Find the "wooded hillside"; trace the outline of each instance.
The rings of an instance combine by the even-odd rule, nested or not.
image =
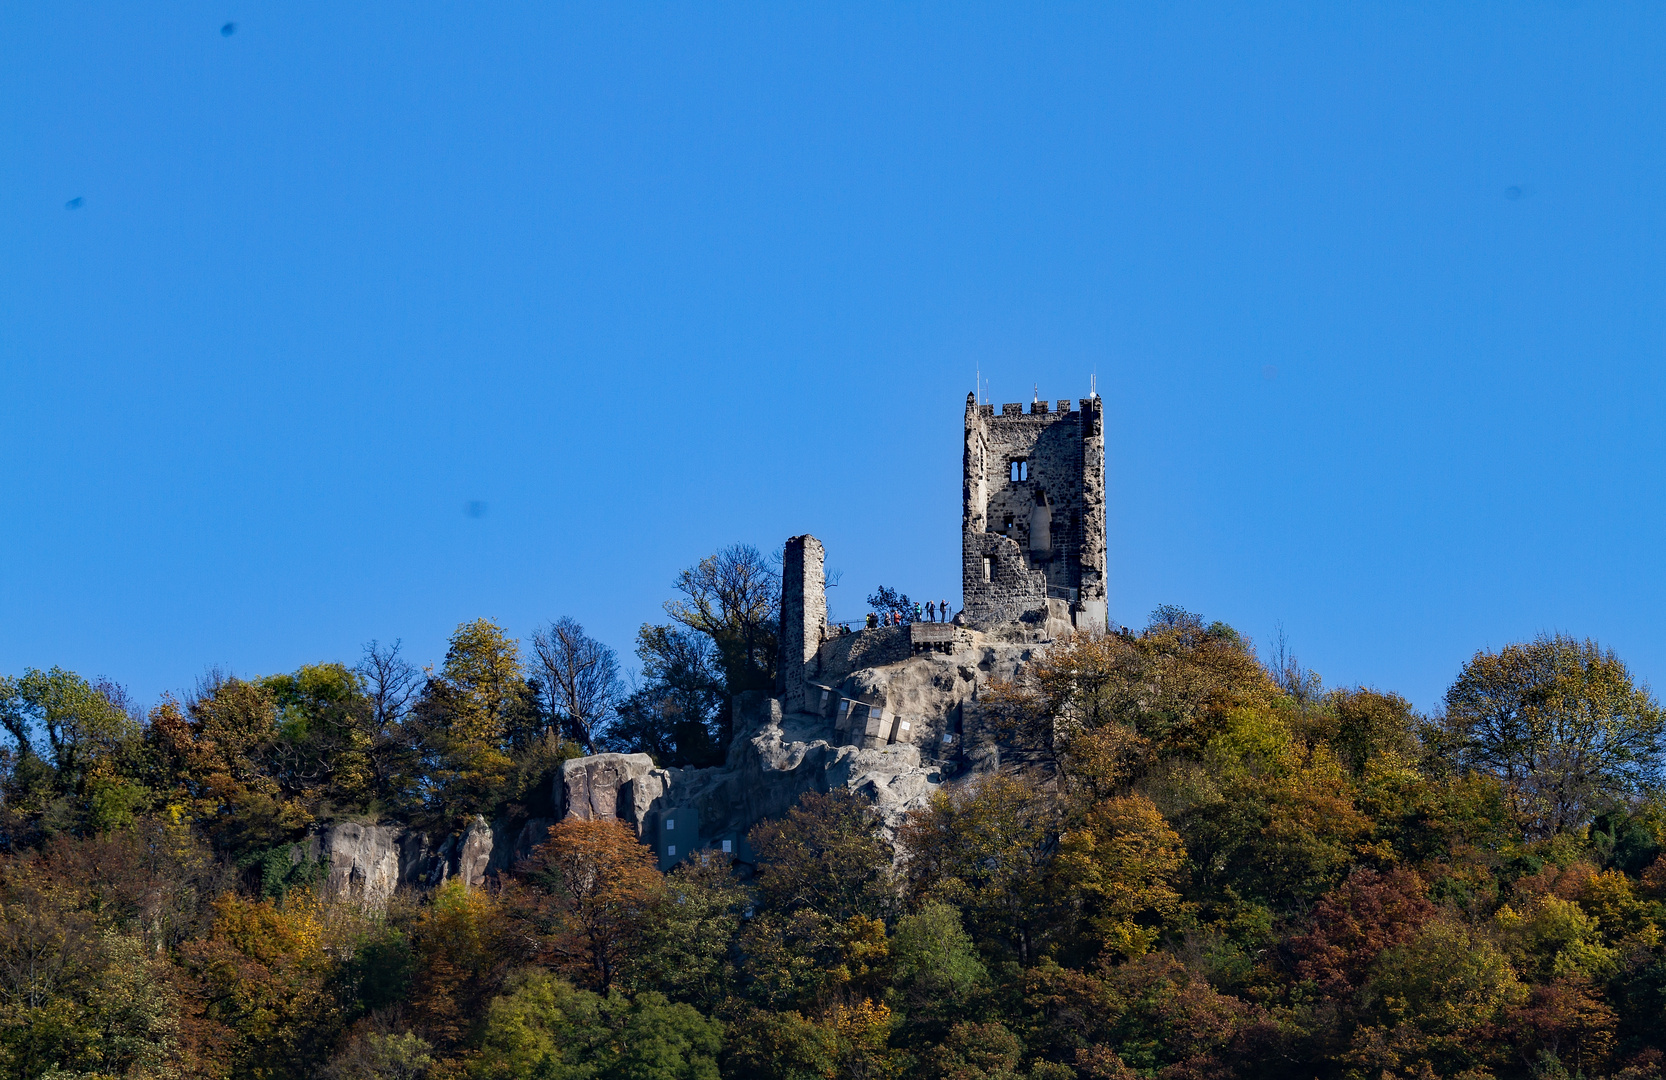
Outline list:
[[[672,624],[642,630],[645,679],[632,696],[584,697],[585,639],[545,637],[526,652],[487,620],[460,626],[443,667],[421,674],[378,645],[355,667],[329,662],[266,678],[211,677],[193,694],[138,715],[119,688],[55,669],[0,680],[0,718],[9,736],[0,779],[0,1074],[11,1077],[440,1078],[1084,1078],[1661,1076],[1666,1036],[1666,806],[1660,795],[1663,714],[1616,657],[1592,643],[1552,637],[1473,656],[1433,717],[1389,692],[1325,686],[1294,662],[1264,663],[1232,628],[1163,608],[1143,632],[1061,644],[1019,680],[984,693],[1007,749],[1003,771],[956,780],[889,839],[859,797],[815,794],[750,834],[757,873],[744,877],[710,852],[667,873],[622,824],[566,820],[505,880],[468,891],[458,882],[372,911],[320,898],[320,866],[291,859],[288,845],[319,823],[352,818],[448,829],[469,814],[535,813],[541,782],[558,761],[600,745],[640,749],[698,764],[723,746],[729,696],[769,678],[757,607],[685,604]]]

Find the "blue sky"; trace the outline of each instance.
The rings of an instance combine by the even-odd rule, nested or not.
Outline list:
[[[252,675],[356,655],[365,640],[402,638],[414,660],[438,661],[457,622],[489,615],[524,639],[542,621],[571,614],[625,655],[682,567],[722,544],[816,533],[843,574],[834,613],[854,616],[875,584],[958,598],[960,412],[979,369],[995,402],[1084,396],[1094,375],[1107,402],[1111,615],[1136,626],[1157,603],[1179,603],[1266,642],[1281,624],[1295,652],[1330,683],[1367,683],[1433,706],[1469,654],[1550,629],[1597,637],[1656,685],[1666,683],[1662,228],[1666,218],[1666,7],[1639,4],[1017,5],[327,5],[232,2],[165,5],[10,4],[0,15],[0,672],[55,664],[125,682],[142,701],[190,684],[209,663]]]

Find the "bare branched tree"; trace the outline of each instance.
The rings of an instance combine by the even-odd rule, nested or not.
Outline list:
[[[1322,680],[1318,674],[1304,667],[1297,656],[1292,653],[1281,622],[1276,626],[1271,653],[1265,666],[1273,681],[1299,705],[1306,705],[1318,700],[1324,693]]]
[[[709,636],[718,647],[731,695],[750,689],[768,689],[773,685],[777,629],[780,607],[780,574],[778,568],[752,545],[735,544],[701,560],[696,566],[680,572],[674,584],[685,598],[666,602],[665,610],[676,622]]]
[[[563,617],[536,631],[532,640],[536,663],[547,691],[553,720],[561,724],[589,751],[594,751],[597,735],[617,706],[623,694],[616,656],[611,648],[588,636],[577,620]]]
[[[372,704],[375,729],[379,732],[388,731],[403,720],[421,688],[422,676],[419,670],[400,655],[401,641],[397,640],[388,647],[374,640],[364,646],[364,654],[356,670],[365,679],[367,696]]]

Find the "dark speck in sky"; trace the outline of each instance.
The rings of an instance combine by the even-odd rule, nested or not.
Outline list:
[[[68,200],[64,205],[66,210],[74,210],[79,209],[82,205],[84,200],[82,196],[77,196]]]
[[[220,32],[223,37],[230,37],[237,31],[237,24],[234,22],[227,22],[220,27]]]
[[[484,516],[487,508],[485,502],[481,501],[469,501],[465,507],[465,512],[468,517],[473,518],[480,518]]]

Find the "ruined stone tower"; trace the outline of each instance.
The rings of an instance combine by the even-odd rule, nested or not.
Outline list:
[[[813,535],[789,537],[784,546],[781,585],[778,679],[783,692],[786,712],[803,711],[805,707],[806,673],[823,641],[826,631],[826,604],[823,545]]]
[[[1055,411],[1044,401],[1035,401],[1027,414],[1020,403],[1002,404],[1000,415],[968,394],[965,416],[963,511],[963,572],[964,622],[980,628],[1023,619],[1037,622],[1066,610],[1076,629],[1103,634],[1107,622],[1103,404],[1097,396],[1081,399],[1074,409],[1069,400],[1060,400]]]

